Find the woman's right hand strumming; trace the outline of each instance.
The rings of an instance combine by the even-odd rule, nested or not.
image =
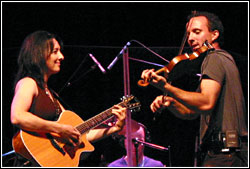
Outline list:
[[[74,127],[70,125],[62,124],[61,125],[61,129],[58,134],[59,134],[62,139],[67,143],[70,145],[74,146],[78,146],[81,142],[80,137],[81,135],[79,131]]]

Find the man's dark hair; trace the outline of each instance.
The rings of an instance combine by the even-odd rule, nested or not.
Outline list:
[[[219,43],[221,47],[224,43],[224,28],[222,23],[218,16],[212,13],[203,11],[195,11],[187,17],[187,20],[188,22],[191,18],[195,17],[202,16],[206,17],[208,21],[208,25],[209,31],[211,31],[218,30],[220,34],[218,38],[215,41]]]

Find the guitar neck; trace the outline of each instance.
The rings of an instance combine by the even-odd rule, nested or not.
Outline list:
[[[110,108],[97,115],[89,119],[83,123],[79,125],[76,127],[78,131],[82,134],[91,129],[96,127],[102,123],[103,122],[109,119],[110,118],[114,117],[114,115],[112,113],[112,108]],[[122,103],[117,104],[120,105],[122,105]]]

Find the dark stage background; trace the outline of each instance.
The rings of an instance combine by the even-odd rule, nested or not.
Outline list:
[[[13,82],[17,67],[16,60],[21,43],[28,34],[37,30],[45,30],[58,34],[64,42],[63,52],[65,57],[62,67],[62,71],[57,75],[51,78],[50,85],[73,110],[85,120],[105,110],[119,102],[124,93],[123,88],[123,67],[121,58],[110,71],[106,68],[128,41],[135,39],[143,43],[165,58],[170,60],[177,55],[185,31],[186,17],[194,10],[202,10],[216,13],[223,22],[225,29],[225,44],[223,48],[232,53],[241,73],[242,84],[247,104],[248,93],[248,2],[214,3],[188,2],[176,3],[163,2],[151,3],[51,3],[16,3],[4,2],[2,6],[2,102],[2,141],[2,153],[12,151],[11,140],[14,133],[10,120],[10,107],[13,94]],[[171,152],[172,166],[194,166],[194,147],[195,139],[199,129],[199,119],[190,121],[177,119],[168,110],[156,115],[150,111],[149,106],[156,96],[161,95],[160,91],[150,86],[143,88],[137,86],[137,82],[140,78],[140,74],[144,69],[151,68],[159,69],[160,67],[130,60],[130,77],[131,93],[139,99],[142,105],[140,112],[132,114],[132,118],[146,125],[151,134],[151,142],[163,146],[171,146]],[[117,141],[109,137],[94,144],[96,150],[81,162],[81,166],[103,166],[126,153]],[[202,60],[198,59],[192,62],[184,61],[177,65],[172,74],[174,85],[187,90],[193,90],[197,87],[198,77],[194,75],[200,71],[193,64]],[[129,56],[135,58],[165,65],[167,63],[133,41],[129,48]],[[165,165],[170,166],[168,153],[146,148],[145,155],[162,161]],[[108,72],[103,74],[97,67],[93,67],[94,63],[88,55],[91,52]],[[11,165],[13,154],[2,158],[3,165]],[[67,81],[80,65],[79,70],[71,80],[71,86],[64,87]],[[186,44],[184,51],[189,51]]]

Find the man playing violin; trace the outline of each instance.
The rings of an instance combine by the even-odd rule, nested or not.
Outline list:
[[[248,166],[248,134],[245,102],[241,85],[240,77],[238,69],[233,58],[229,53],[222,49],[224,28],[221,22],[217,16],[211,13],[205,12],[196,12],[188,17],[188,22],[186,26],[187,34],[187,41],[193,51],[197,50],[202,47],[205,41],[211,44],[215,50],[207,52],[201,66],[201,75],[199,87],[195,92],[186,91],[176,87],[168,83],[165,77],[159,75],[152,69],[143,71],[141,77],[146,82],[147,82],[163,91],[164,94],[157,97],[150,106],[151,110],[155,112],[166,108],[172,112],[176,117],[183,119],[194,119],[200,116],[200,157],[204,156],[200,162],[201,166],[217,167],[228,166]]]

